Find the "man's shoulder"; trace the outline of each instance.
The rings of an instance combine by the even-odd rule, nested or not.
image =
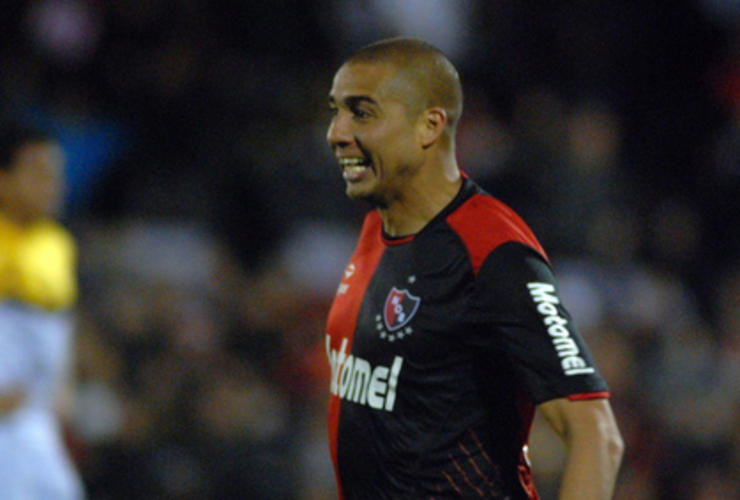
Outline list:
[[[546,258],[545,251],[528,225],[512,208],[494,197],[482,191],[478,190],[469,197],[453,212],[447,216],[446,221],[452,230],[456,232],[469,252],[474,268],[477,270],[488,255],[494,250],[505,243],[516,242],[524,244],[534,249]]]

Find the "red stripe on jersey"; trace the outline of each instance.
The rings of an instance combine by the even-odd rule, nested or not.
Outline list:
[[[596,392],[577,394],[568,395],[568,399],[572,401],[581,401],[599,399],[607,399],[610,397],[610,393],[607,391],[603,391],[599,392]]]
[[[348,357],[351,352],[352,343],[357,324],[357,319],[367,287],[372,277],[386,247],[382,239],[382,221],[377,211],[372,211],[366,216],[357,247],[351,259],[330,310],[327,321],[327,354],[331,357],[331,352],[340,353],[344,343],[344,352]],[[340,500],[344,498],[342,493],[337,462],[337,445],[341,400],[338,395],[331,393],[329,404],[329,437],[331,456],[334,464]],[[341,376],[341,361],[337,362],[332,374],[332,383]]]
[[[493,197],[482,194],[475,194],[447,218],[447,222],[463,241],[469,253],[474,272],[477,273],[486,258],[495,248],[507,242],[514,241],[525,244],[536,250],[547,260],[546,253],[526,223],[509,207]]]

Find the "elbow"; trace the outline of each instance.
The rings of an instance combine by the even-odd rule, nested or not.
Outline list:
[[[614,424],[607,432],[605,441],[606,445],[606,452],[610,461],[614,465],[614,469],[618,469],[621,463],[625,450],[625,444],[618,427]]]

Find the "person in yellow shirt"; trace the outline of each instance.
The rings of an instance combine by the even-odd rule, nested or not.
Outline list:
[[[76,248],[73,236],[56,220],[62,205],[64,156],[61,147],[53,137],[37,131],[12,125],[0,128],[0,498],[8,500],[39,500],[43,499],[80,500],[84,498],[82,482],[65,446],[62,433],[61,412],[69,384],[72,365],[73,309],[77,299]]]

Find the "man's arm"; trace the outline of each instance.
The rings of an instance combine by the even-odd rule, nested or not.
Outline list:
[[[560,491],[560,500],[610,500],[612,496],[624,449],[624,445],[608,399],[599,399],[580,401],[572,401],[566,398],[558,398],[539,405],[538,409],[566,444],[568,454],[563,475]]]

